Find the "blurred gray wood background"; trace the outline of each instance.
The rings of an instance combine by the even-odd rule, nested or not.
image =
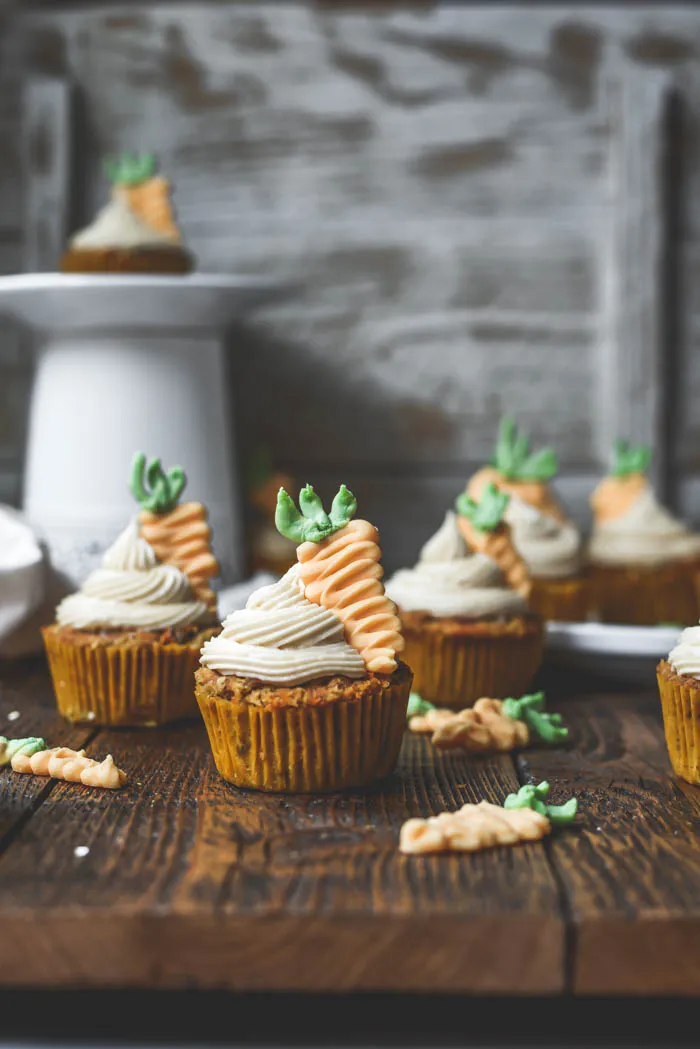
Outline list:
[[[699,10],[691,6],[626,7],[277,3],[119,4],[5,3],[0,35],[0,268],[13,273],[27,260],[28,192],[50,161],[44,140],[26,133],[26,92],[42,78],[62,78],[74,86],[77,167],[71,228],[87,221],[106,197],[100,157],[121,149],[154,150],[174,183],[178,218],[203,270],[276,274],[302,284],[294,300],[259,311],[231,340],[231,374],[242,460],[265,441],[279,466],[331,493],[341,479],[357,490],[363,512],[382,526],[389,569],[412,557],[473,469],[490,453],[499,415],[511,410],[538,442],[553,442],[562,460],[560,490],[584,526],[588,498],[617,435],[654,443],[658,481],[669,500],[690,516],[700,516],[700,299]],[[31,358],[6,324],[0,333],[0,500],[17,501]]]

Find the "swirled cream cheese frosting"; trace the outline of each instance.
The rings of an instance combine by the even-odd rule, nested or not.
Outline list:
[[[436,617],[461,617],[478,619],[485,616],[516,615],[526,611],[526,602],[523,597],[505,585],[501,571],[492,559],[482,554],[470,553],[459,531],[455,513],[449,510],[440,529],[423,547],[415,567],[398,571],[386,582],[386,594],[404,611],[421,611]]]
[[[566,578],[576,575],[581,567],[581,536],[575,525],[568,520],[558,520],[534,507],[516,495],[512,495],[503,517],[511,527],[511,535],[517,551],[525,561],[534,578]]]
[[[690,532],[685,525],[660,505],[650,485],[646,484],[623,514],[610,519],[595,522],[589,546],[589,557],[592,562],[599,565],[639,566],[650,567],[678,560],[691,559],[700,556],[700,536]]]
[[[221,674],[252,678],[266,683],[293,686],[318,678],[336,675],[357,678],[364,676],[367,671],[360,653],[346,641],[343,623],[335,613],[311,602],[304,595],[296,564],[278,582],[261,588],[250,596],[244,609],[232,612],[224,621],[221,633],[203,645],[201,657],[201,664]]]
[[[700,626],[693,626],[683,630],[677,643],[668,656],[668,661],[676,673],[691,676],[700,679]]]
[[[70,247],[77,249],[100,249],[117,248],[124,249],[175,246],[178,241],[170,234],[153,228],[141,220],[130,207],[125,195],[118,186],[113,192],[112,198],[98,213],[93,222],[70,238]]]
[[[56,616],[58,624],[81,630],[100,629],[132,629],[159,630],[197,624],[211,616],[206,604],[195,599],[189,578],[175,566],[159,562],[150,544],[139,535],[138,521],[132,521],[104,556],[102,567],[91,574],[78,592],[64,599],[57,609]]]

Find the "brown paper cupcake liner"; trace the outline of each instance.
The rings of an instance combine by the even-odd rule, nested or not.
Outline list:
[[[154,248],[132,249],[106,248],[96,249],[73,248],[66,251],[61,258],[60,268],[63,272],[82,273],[131,273],[182,274],[189,273],[193,267],[193,259],[187,251],[179,247]]]
[[[501,698],[521,695],[526,691],[541,663],[543,648],[542,624],[534,619],[523,632],[488,631],[488,623],[484,632],[469,634],[452,633],[435,629],[415,629],[404,622],[405,649],[402,656],[414,671],[414,689],[425,699],[441,707],[463,709],[482,697]]]
[[[668,662],[662,660],[657,669],[657,677],[661,701],[666,742],[672,766],[677,775],[692,784],[700,784],[700,681],[688,675],[677,675]]]
[[[357,697],[350,681],[347,699],[335,692],[330,702],[305,705],[255,704],[214,694],[203,685],[212,671],[200,670],[196,678],[196,696],[207,729],[216,767],[223,778],[238,787],[288,793],[321,793],[362,786],[388,775],[395,766],[402,742],[411,683],[411,673],[404,667],[393,674],[390,687]]]
[[[528,601],[530,608],[544,619],[571,622],[582,622],[588,619],[591,605],[590,580],[583,574],[571,578],[559,579],[532,579],[532,587]]]
[[[685,561],[649,568],[606,566],[595,566],[592,571],[593,602],[597,615],[603,622],[634,625],[657,625],[661,623],[692,625],[698,620],[699,611],[697,590],[700,565]]]
[[[187,717],[198,717],[198,710],[194,695],[194,673],[198,666],[201,644],[164,644],[153,641],[129,640],[111,644],[98,637],[94,643],[76,643],[64,638],[57,627],[49,627],[42,630],[59,712],[70,721],[112,726],[156,726]]]

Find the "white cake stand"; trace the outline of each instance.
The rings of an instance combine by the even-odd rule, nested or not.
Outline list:
[[[48,544],[54,566],[76,587],[98,563],[103,552],[138,509],[126,485],[135,449],[162,460],[165,467],[180,463],[190,478],[184,497],[202,501],[208,508],[224,582],[240,579],[242,555],[232,412],[224,366],[223,343],[226,328],[247,310],[289,291],[278,283],[260,278],[197,274],[181,277],[137,275],[68,275],[50,273],[0,277],[0,312],[17,320],[31,330],[38,356],[31,402],[24,486],[24,511]]]

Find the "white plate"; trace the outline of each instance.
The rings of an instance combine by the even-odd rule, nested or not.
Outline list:
[[[660,626],[629,626],[589,622],[583,623],[549,622],[547,626],[546,652],[548,660],[559,666],[651,686],[655,683],[655,668],[660,659],[665,658],[676,643],[683,628]]]

